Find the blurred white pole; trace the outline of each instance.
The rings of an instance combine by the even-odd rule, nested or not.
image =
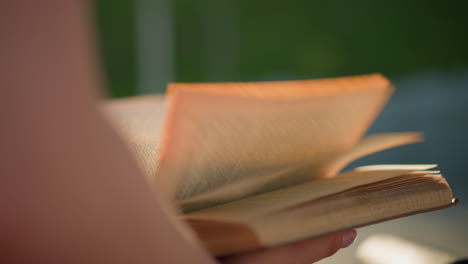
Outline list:
[[[137,69],[137,90],[139,94],[153,93],[158,92],[164,92],[167,82],[172,81],[174,76],[173,36],[172,6],[170,0],[136,0],[136,47]]]
[[[392,264],[396,263],[401,264],[447,264],[452,263],[458,259],[457,255],[446,251],[430,247],[399,238],[391,235],[378,234],[368,238],[361,244],[357,250],[357,259],[359,264]]]

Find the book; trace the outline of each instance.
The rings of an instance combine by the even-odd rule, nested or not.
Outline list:
[[[180,213],[179,217],[189,225],[209,251],[218,256],[233,254],[261,248],[270,247],[328,233],[367,225],[413,214],[450,207],[457,204],[448,184],[435,165],[371,165],[341,172],[350,162],[372,153],[393,147],[422,141],[422,134],[417,132],[384,133],[364,136],[368,128],[386,103],[394,89],[389,80],[380,74],[366,75],[315,80],[229,83],[170,83],[165,96],[143,96],[125,99],[115,99],[105,103],[103,107],[105,112],[134,152],[151,185],[168,197]]]

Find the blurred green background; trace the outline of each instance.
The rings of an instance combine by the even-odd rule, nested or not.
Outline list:
[[[392,1],[350,0],[323,1],[293,0],[288,1],[210,0],[203,1],[187,0],[162,1],[98,0],[95,4],[96,20],[103,64],[111,97],[118,97],[151,92],[163,92],[166,81],[245,81],[283,79],[302,79],[379,72],[392,76],[397,76],[431,70],[444,71],[468,65],[468,15],[468,1],[396,0]]]

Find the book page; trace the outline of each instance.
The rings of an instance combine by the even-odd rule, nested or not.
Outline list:
[[[140,165],[149,181],[153,184],[155,174],[158,167],[158,144],[163,115],[165,106],[164,101],[164,96],[160,95],[149,95],[145,96],[140,96],[121,99],[115,99],[104,101],[102,105],[102,110],[109,119],[123,139],[127,142],[130,148],[135,155],[137,161]]]
[[[393,218],[440,208],[451,206],[453,198],[446,180],[436,175],[434,176],[424,176],[420,182],[415,181],[395,186],[378,188],[376,184],[369,188],[365,187],[322,199],[318,201],[309,203],[262,218],[249,223],[250,227],[255,231],[257,237],[263,245],[274,246],[294,241],[308,237],[364,225],[374,222],[389,220]]]
[[[223,217],[206,214],[202,216],[197,212],[183,217],[190,224],[206,247],[215,255],[226,255],[264,247],[275,246],[327,233],[354,228],[416,214],[450,207],[456,204],[457,200],[453,198],[449,186],[442,176],[429,171],[414,171],[414,172],[393,177],[382,180],[373,181],[317,198],[272,211],[267,214],[247,218],[234,214],[228,210],[232,217]],[[317,181],[332,182],[340,181],[345,177],[353,177],[352,175]],[[370,176],[370,170],[356,172],[355,176],[366,174]],[[388,175],[389,169],[384,169],[380,172]],[[239,208],[245,212],[245,208]],[[210,208],[205,211],[214,210]]]
[[[171,95],[179,90],[185,90],[226,95],[241,96],[250,98],[269,99],[276,99],[314,97],[341,95],[358,91],[373,89],[380,87],[390,88],[391,84],[385,77],[380,74],[368,74],[355,76],[306,80],[284,81],[243,82],[237,82],[231,83],[227,82],[221,83],[169,83],[167,91],[167,95]]]
[[[418,142],[423,141],[423,137],[421,133],[417,132],[401,132],[399,133],[384,133],[366,136],[355,146],[347,151],[340,153],[329,161],[325,168],[324,177],[333,177],[347,165],[355,160],[376,152],[394,147]]]
[[[409,174],[417,174],[421,175],[434,173],[429,171],[422,171],[406,166],[405,169],[369,170],[362,171],[356,170],[343,173],[334,178],[323,179],[306,182],[298,185],[278,190],[249,197],[239,200],[187,214],[185,217],[191,219],[207,219],[221,221],[238,221],[243,222],[258,218],[289,207],[330,195],[332,195],[358,186],[385,180],[399,176]],[[435,167],[435,165],[423,165],[429,169]],[[414,168],[419,168],[423,166],[415,164]]]
[[[306,95],[304,85],[292,85],[277,89],[277,93],[270,97],[265,95],[271,93],[265,88],[255,90],[255,96],[209,93],[195,89],[179,89],[171,95],[162,138],[160,166],[157,175],[156,184],[161,185],[177,200],[182,200],[237,181],[274,173],[285,169],[292,172],[265,186],[265,191],[323,176],[321,169],[323,163],[341,152],[346,151],[356,144],[387,100],[392,90],[387,80],[382,77],[371,76],[368,80],[363,76],[352,82],[327,80],[330,95],[320,86],[312,85],[310,95]]]
[[[272,173],[238,181],[204,193],[179,201],[178,205],[182,210],[187,212],[196,210],[246,197],[255,194],[265,186],[276,179],[293,171],[298,168],[284,168]],[[402,133],[389,133],[377,134],[365,137],[356,145],[346,152],[340,153],[337,157],[333,157],[326,167],[324,177],[334,176],[345,166],[350,162],[356,159],[372,153],[393,147],[417,142],[422,140],[421,134],[414,132],[404,132]],[[398,169],[403,170],[408,168],[402,167],[393,167],[394,171]],[[416,169],[416,166],[410,166],[409,169]],[[359,169],[363,170],[366,168],[360,167]],[[381,166],[375,169],[382,168]]]

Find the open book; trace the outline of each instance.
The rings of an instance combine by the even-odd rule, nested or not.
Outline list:
[[[362,137],[393,91],[391,83],[380,74],[359,76],[316,80],[237,83],[174,83],[169,85],[166,97],[150,96],[113,100],[105,104],[105,110],[132,147],[150,182],[160,191],[166,193],[180,210],[180,217],[187,221],[207,248],[215,255],[224,255],[281,244],[344,229],[366,225],[412,214],[449,207],[456,203],[448,184],[434,165],[379,165],[367,166],[340,173],[343,168],[353,160],[384,149],[421,141],[422,135],[416,132],[379,134]]]

